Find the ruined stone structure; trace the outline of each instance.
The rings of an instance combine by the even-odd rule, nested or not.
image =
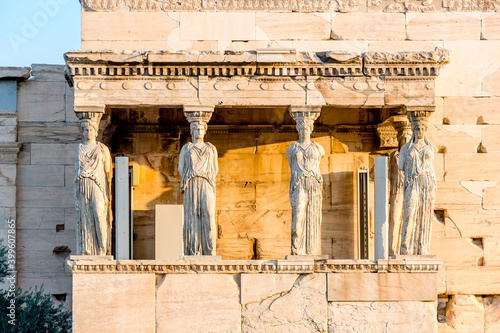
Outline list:
[[[500,307],[500,236],[498,115],[500,28],[497,1],[405,1],[252,1],[82,0],[82,48],[65,54],[66,66],[33,65],[29,68],[0,68],[0,218],[17,221],[18,285],[24,289],[44,283],[45,289],[74,310],[74,332],[132,332],[229,331],[346,332],[363,329],[432,332],[497,332]],[[438,259],[416,257],[373,260],[373,157],[395,153],[408,125],[406,115],[426,115],[428,140],[433,146],[436,187],[429,253]],[[80,120],[100,118],[98,141],[108,147],[112,158],[126,155],[139,172],[133,195],[134,260],[72,258],[78,251],[73,190],[78,146],[82,140]],[[178,171],[181,148],[191,140],[189,116],[186,112],[213,111],[204,140],[217,149],[215,222],[216,253],[223,261],[155,261],[155,204],[182,205],[181,176]],[[285,151],[298,138],[292,113],[302,106],[319,112],[310,138],[325,150],[319,165],[322,182],[320,254],[330,259],[307,258],[284,260],[291,251],[292,209],[289,199],[290,169]],[[370,258],[359,261],[357,169],[369,170]],[[393,215],[401,216],[401,203],[394,198]],[[391,244],[400,244],[398,232],[391,232]],[[7,226],[2,224],[2,238],[6,238]],[[402,227],[392,220],[393,231]]]

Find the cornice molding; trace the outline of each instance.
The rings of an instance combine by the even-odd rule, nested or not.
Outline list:
[[[130,260],[126,261],[106,260],[69,260],[67,263],[73,273],[83,274],[102,273],[126,273],[183,274],[224,274],[257,273],[282,274],[293,273],[378,273],[437,273],[443,261],[438,259],[388,260],[371,261],[367,260],[312,260],[295,262],[291,260],[225,260],[214,262],[197,262],[181,261],[165,262],[150,260]]]
[[[370,52],[359,55],[349,53],[327,52],[297,52],[289,50],[278,50],[270,53],[272,49],[265,52],[261,50],[232,52],[174,52],[158,51],[152,52],[74,51],[64,54],[67,65],[66,78],[72,85],[75,77],[90,79],[114,80],[118,78],[137,79],[167,79],[189,77],[264,77],[271,80],[276,79],[304,77],[360,77],[364,76],[426,78],[438,77],[440,68],[449,62],[449,51],[440,48],[430,52],[400,52],[396,53],[380,52]]]

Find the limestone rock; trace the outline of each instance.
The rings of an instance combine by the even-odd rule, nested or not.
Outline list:
[[[299,277],[290,291],[270,297],[258,303],[253,303],[242,306],[242,331],[248,332],[326,332],[327,327],[326,316],[327,303],[326,296],[326,274],[312,274]]]
[[[484,333],[491,333],[500,332],[500,296],[491,296],[483,298],[484,314]]]
[[[484,308],[480,297],[476,297],[475,295],[453,295],[448,303],[446,313],[446,324],[459,332],[478,333],[482,333],[483,331],[485,318],[484,317]]]

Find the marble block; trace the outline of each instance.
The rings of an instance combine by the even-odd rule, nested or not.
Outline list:
[[[241,332],[241,308],[239,300],[238,276],[226,275],[169,274],[159,277],[156,292],[156,333],[174,332]]]
[[[328,301],[365,301],[369,302],[382,301],[437,301],[437,283],[435,274],[407,273],[354,273],[342,274],[334,273],[328,275]]]
[[[73,332],[77,333],[94,332],[110,333],[131,332],[143,333],[148,332],[154,332],[155,326],[155,274],[73,274]]]

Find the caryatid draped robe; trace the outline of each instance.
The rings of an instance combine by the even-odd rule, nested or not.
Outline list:
[[[419,148],[414,142],[414,137],[403,146],[400,153],[399,168],[404,171],[404,218],[401,230],[401,255],[427,255],[430,249],[432,219],[434,213],[433,208],[435,199],[436,185],[435,173],[433,168],[434,160],[433,146],[427,142]]]
[[[181,188],[181,192],[184,196],[184,220],[183,231],[184,255],[216,255],[216,225],[215,221],[216,187],[215,178],[218,172],[218,157],[216,148],[210,143],[203,143],[200,145],[191,143],[187,143],[181,150],[179,164],[179,171],[182,177]]]
[[[289,194],[292,211],[291,246],[291,255],[319,255],[321,251],[320,242],[320,238],[322,214],[322,187],[323,181],[319,166],[321,158],[326,154],[322,146],[316,142],[311,142],[305,149],[296,141],[288,147],[286,153],[291,171]]]
[[[94,143],[80,144],[78,148],[78,157],[76,162],[75,189],[75,198],[77,238],[77,254],[94,255],[107,255],[111,254],[111,230],[110,197],[108,178],[111,160],[109,149],[103,144],[95,141]]]

